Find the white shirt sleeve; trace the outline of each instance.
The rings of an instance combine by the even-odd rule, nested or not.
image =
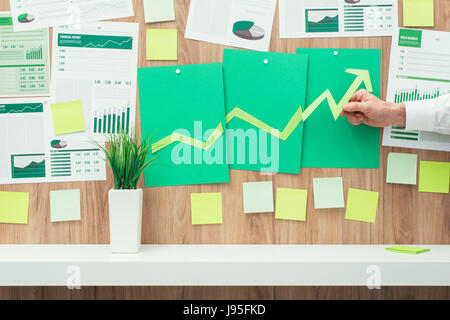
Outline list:
[[[450,94],[447,94],[435,99],[411,102],[405,102],[406,110],[406,130],[430,131],[450,135]]]

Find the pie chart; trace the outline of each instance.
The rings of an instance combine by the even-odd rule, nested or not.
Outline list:
[[[234,23],[233,28],[233,34],[240,38],[248,40],[259,40],[264,38],[265,34],[265,32],[263,28],[259,26],[255,25],[256,24],[252,21],[238,21]]]
[[[52,140],[51,143],[51,147],[57,149],[61,149],[67,147],[67,142],[60,140]]]
[[[18,21],[21,23],[28,23],[34,21],[35,18],[32,15],[25,13],[18,16]]]

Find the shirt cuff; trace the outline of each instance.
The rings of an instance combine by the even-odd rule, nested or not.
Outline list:
[[[405,102],[406,114],[406,125],[405,130],[433,131],[435,122],[435,106],[436,100],[432,99],[428,100],[409,102]]]

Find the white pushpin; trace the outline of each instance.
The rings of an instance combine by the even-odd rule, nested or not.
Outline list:
[[[264,65],[265,63],[266,65],[269,63],[268,59],[265,59],[264,61]]]
[[[181,72],[181,70],[180,69],[176,69],[176,74],[180,74]]]
[[[339,52],[338,54],[338,51],[334,51],[334,55],[337,56],[338,56]]]
[[[438,35],[437,34],[435,38],[438,42],[440,40],[440,36]]]

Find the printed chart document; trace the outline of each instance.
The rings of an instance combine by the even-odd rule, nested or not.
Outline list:
[[[268,51],[270,43],[276,4],[276,0],[192,0],[190,6],[188,20],[186,28],[185,38],[232,46],[261,51]]]
[[[50,92],[49,51],[49,37],[47,29],[24,32],[14,32],[11,13],[1,12],[0,15],[0,97],[39,96],[48,96]]]
[[[328,37],[391,36],[398,27],[398,4],[397,0],[280,0],[279,5],[280,38],[313,38]]]
[[[134,16],[134,12],[132,0],[10,0],[10,3],[15,31],[38,29],[57,26],[78,24],[82,22],[89,22]]]
[[[49,101],[45,98],[23,98],[21,99],[4,99],[0,100],[0,149],[0,184],[34,183],[49,182],[72,181],[106,180],[106,168],[103,159],[104,153],[91,142],[74,141],[54,136]]]
[[[136,102],[137,61],[139,25],[135,23],[105,22],[85,24],[82,29],[71,27],[53,29],[52,85],[53,98],[52,104],[81,101],[84,117],[84,132],[72,133],[64,135],[73,139],[84,140],[88,137],[97,141],[105,141],[104,134],[115,133],[123,129],[127,131],[133,130],[135,125]]]
[[[401,29],[394,34],[392,43],[389,78],[387,94],[387,100],[396,103],[420,100],[432,99],[444,94],[450,93],[450,32],[443,32],[408,29]],[[383,140],[383,145],[388,146],[435,150],[450,151],[450,136],[431,132],[407,131],[400,127],[389,127],[384,129]]]

